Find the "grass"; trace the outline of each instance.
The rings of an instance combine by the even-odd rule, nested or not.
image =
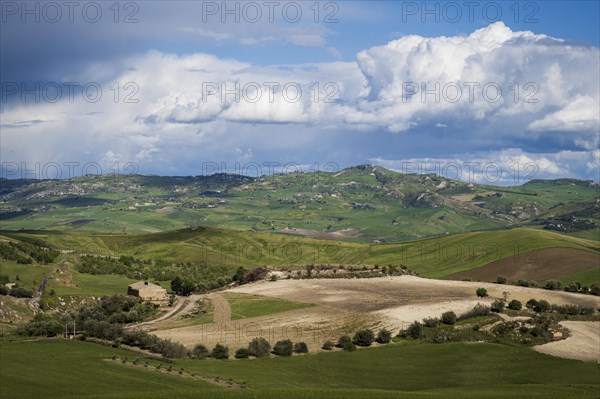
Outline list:
[[[19,264],[10,261],[0,260],[0,275],[6,275],[9,277],[9,281],[18,283],[25,288],[33,289],[38,287],[44,275],[51,273],[55,270],[52,266],[29,265],[23,264]],[[20,277],[18,281],[16,280],[17,276]]]
[[[571,282],[578,282],[585,286],[590,286],[593,284],[600,285],[600,267],[594,267],[589,269],[580,271],[569,275],[562,276],[559,280],[564,286]]]
[[[245,381],[249,388],[236,390],[220,388],[211,384],[157,373],[151,369],[128,367],[108,359],[113,355],[135,359],[138,354],[85,342],[57,340],[36,342],[5,342],[0,345],[1,356],[0,397],[14,399],[38,397],[52,398],[203,398],[360,398],[364,397],[383,398],[597,398],[600,373],[595,364],[550,357],[523,347],[494,344],[405,344],[363,349],[350,353],[340,351],[288,358],[270,358],[237,361],[195,360],[174,360],[173,370],[185,369],[198,375]],[[147,360],[156,365],[157,360]]]
[[[130,279],[124,276],[116,275],[93,275],[76,272],[72,272],[72,282],[75,287],[62,285],[53,280],[50,280],[49,288],[53,288],[58,296],[90,296],[123,294],[127,294],[127,286],[139,280]]]
[[[0,343],[0,368],[2,372],[0,378],[0,397],[13,399],[42,397],[47,398],[82,398],[101,393],[109,397],[119,397],[122,392],[136,393],[142,397],[152,397],[154,393],[166,395],[174,390],[192,389],[209,391],[219,389],[211,384],[129,367],[124,367],[107,360],[113,355],[126,356],[133,360],[137,354],[94,344],[57,339],[34,342]]]
[[[228,293],[224,295],[229,302],[231,309],[232,320],[236,320],[256,317],[283,312],[310,307],[314,306],[313,304],[303,303],[280,299],[271,298],[255,295]]]

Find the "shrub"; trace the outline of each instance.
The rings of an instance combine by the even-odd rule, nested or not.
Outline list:
[[[580,291],[582,287],[581,287],[580,283],[576,282],[570,282],[564,289],[564,291],[576,293]]]
[[[534,299],[531,299],[527,301],[526,306],[529,309],[534,310],[538,305],[538,301]]]
[[[462,320],[475,317],[488,315],[490,312],[490,308],[484,304],[478,303],[469,311],[463,314],[458,319]]]
[[[369,329],[363,329],[358,331],[357,331],[354,336],[352,341],[355,345],[362,346],[370,346],[373,342],[375,338],[373,331]]]
[[[490,309],[493,312],[499,313],[503,311],[505,304],[505,303],[503,300],[497,299],[491,304]]]
[[[337,346],[341,348],[344,348],[344,345],[348,342],[350,342],[351,344],[352,340],[351,337],[347,335],[342,335],[338,340]]]
[[[496,281],[497,284],[506,284],[507,282],[507,278],[503,276],[497,276]]]
[[[508,308],[514,310],[520,310],[522,307],[522,303],[519,301],[515,299],[514,299],[510,301],[508,305]]]
[[[478,288],[476,291],[476,295],[479,297],[487,297],[488,295],[487,290],[484,288]]]
[[[591,294],[596,296],[600,296],[600,286],[596,284],[592,284],[590,288],[590,292]]]
[[[322,349],[327,350],[332,350],[334,346],[333,342],[329,341],[327,341],[323,344]]]
[[[216,359],[228,359],[229,355],[229,348],[225,346],[220,344],[216,344],[211,353],[211,357],[212,357]]]
[[[33,291],[27,289],[22,287],[14,287],[9,291],[9,295],[14,297],[21,298],[32,298],[33,296]]]
[[[449,312],[444,312],[441,317],[441,322],[448,325],[452,325],[456,323],[457,319],[457,317],[455,313],[451,311],[447,311]]]
[[[271,345],[266,339],[262,337],[258,337],[253,339],[249,344],[248,349],[250,356],[261,357],[269,356],[271,349]]]
[[[289,340],[287,340],[277,341],[273,348],[273,353],[278,356],[291,356],[293,352],[293,343]]]
[[[345,342],[344,347],[343,345],[343,350],[351,352],[356,350],[356,346],[351,342]]]
[[[250,354],[248,349],[244,348],[239,348],[235,353],[235,358],[239,359],[243,359],[248,358]]]
[[[376,338],[376,341],[381,344],[386,344],[390,342],[392,337],[391,334],[391,332],[385,329],[383,329],[379,331]]]
[[[295,344],[294,345],[294,349],[293,349],[295,353],[307,353],[309,352],[307,344],[304,342],[299,342]]]
[[[545,289],[552,290],[557,290],[561,289],[561,285],[560,281],[554,280],[549,280],[545,283],[544,287]]]
[[[9,292],[8,288],[4,285],[0,283],[0,295],[7,296]]]
[[[415,321],[407,328],[406,333],[407,336],[414,339],[419,339],[422,337],[423,333],[423,328],[422,324],[417,321]]]
[[[432,318],[427,318],[423,319],[423,324],[427,327],[431,327],[429,328],[436,327],[437,327],[440,321],[439,318],[435,318],[431,317]]]
[[[536,306],[532,309],[536,312],[549,312],[551,309],[551,307],[549,303],[545,300],[539,300],[541,301],[537,301],[537,306]]]
[[[209,356],[209,351],[207,347],[202,344],[198,344],[193,348],[192,352],[192,356],[199,359],[203,359]]]

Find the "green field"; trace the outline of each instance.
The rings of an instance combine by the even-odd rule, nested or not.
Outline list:
[[[13,262],[4,260],[0,260],[0,275],[4,275],[8,276],[10,281],[19,283],[19,285],[29,289],[33,289],[38,287],[44,275],[52,273],[55,268],[51,266],[46,266],[26,264],[20,264]]]
[[[37,342],[4,342],[0,345],[1,357],[0,398],[8,398],[149,398],[320,398],[357,398],[368,397],[413,398],[596,398],[598,394],[600,373],[594,364],[555,358],[534,352],[530,348],[492,344],[393,344],[378,348],[362,349],[354,353],[342,352],[313,354],[291,358],[274,358],[236,361],[196,360],[175,360],[172,370],[183,368],[188,373],[247,383],[248,389],[230,389],[181,377],[174,371],[172,376],[161,374],[152,369],[135,368],[108,359],[113,355],[135,359],[139,354],[78,341],[45,340]],[[149,360],[153,366],[158,361]]]
[[[454,273],[482,266],[493,261],[531,250],[552,247],[572,248],[599,253],[600,242],[544,230],[525,228],[487,232],[463,233],[409,242],[389,244],[365,244],[311,239],[274,234],[243,232],[233,230],[198,228],[143,235],[108,235],[92,234],[88,235],[53,232],[25,232],[3,233],[8,237],[15,239],[25,239],[38,238],[59,249],[68,249],[77,251],[65,257],[76,257],[78,253],[111,256],[129,255],[142,259],[167,259],[173,261],[198,263],[225,268],[233,273],[238,266],[249,268],[261,266],[277,269],[292,267],[303,267],[309,264],[356,265],[403,265],[425,277],[441,278]]]
[[[72,275],[72,284],[76,286],[65,286],[50,279],[49,288],[55,289],[56,294],[60,296],[98,296],[105,295],[126,294],[128,285],[140,280],[130,279],[124,276],[114,275],[95,275],[73,272]]]
[[[561,277],[559,281],[565,285],[571,282],[578,282],[584,286],[590,286],[594,284],[600,285],[600,267],[595,267],[575,273]]]
[[[303,303],[255,295],[227,293],[225,297],[229,302],[231,309],[232,320],[236,320],[246,318],[251,318],[293,310],[315,306],[313,304]]]

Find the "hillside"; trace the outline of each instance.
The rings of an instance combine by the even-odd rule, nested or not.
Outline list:
[[[173,230],[193,226],[217,227],[240,230],[301,235],[318,238],[363,242],[395,242],[462,232],[489,230],[519,226],[533,226],[591,238],[597,236],[600,217],[599,204],[600,186],[595,182],[566,179],[550,181],[535,180],[517,187],[500,187],[460,182],[433,175],[403,174],[367,164],[345,169],[338,173],[320,172],[279,174],[257,177],[222,174],[190,177],[166,177],[139,175],[123,175],[87,176],[64,180],[2,180],[0,187],[2,230],[36,229],[70,231],[85,231],[116,234],[140,234]]]

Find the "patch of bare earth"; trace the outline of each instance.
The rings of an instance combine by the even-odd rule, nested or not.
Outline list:
[[[294,235],[298,235],[305,236],[318,239],[337,240],[342,238],[353,237],[361,237],[361,229],[355,228],[347,228],[335,231],[327,232],[320,231],[316,230],[305,229],[291,228],[286,228],[279,230],[280,233]]]
[[[519,279],[541,281],[555,278],[600,266],[600,254],[593,252],[571,248],[545,248],[525,252],[498,260],[481,267],[453,274],[446,277],[448,279],[460,280],[466,278],[483,281],[495,281],[498,275],[504,276],[510,281]]]
[[[215,323],[163,329],[153,332],[161,338],[168,338],[190,347],[198,343],[203,343],[209,346],[219,343],[227,344],[233,349],[244,346],[253,338],[261,336],[272,342],[288,338],[294,341],[306,341],[311,351],[319,350],[324,341],[337,339],[341,334],[350,333],[361,327],[381,328],[385,327],[396,333],[407,324],[428,317],[437,317],[446,311],[453,311],[459,315],[469,310],[478,303],[490,303],[494,297],[501,298],[505,292],[509,299],[517,299],[524,303],[531,298],[544,299],[554,304],[572,304],[599,307],[599,298],[566,292],[484,283],[426,279],[410,276],[363,279],[316,279],[265,281],[241,286],[225,291],[263,296],[313,304],[317,306],[253,318],[232,321],[228,302],[219,294],[212,294],[208,297],[213,301]],[[480,287],[485,287],[491,297],[482,299],[476,297],[475,290]]]
[[[559,323],[568,329],[570,333],[569,337],[563,340],[552,342],[534,347],[533,349],[541,353],[559,357],[600,363],[600,322],[567,321],[563,321]]]

